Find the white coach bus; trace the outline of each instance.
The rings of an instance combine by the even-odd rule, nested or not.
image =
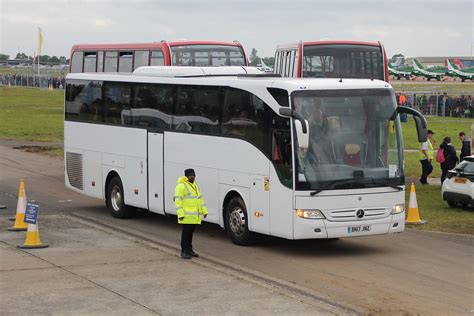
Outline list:
[[[194,168],[209,210],[206,221],[218,224],[225,229],[234,243],[242,245],[249,244],[257,233],[293,239],[334,238],[403,232],[405,220],[403,150],[398,112],[410,113],[414,116],[420,142],[426,138],[426,121],[417,111],[397,106],[391,85],[383,81],[363,79],[294,79],[262,74],[256,69],[245,67],[141,67],[131,74],[114,74],[74,73],[67,76],[65,107],[65,183],[68,188],[89,196],[104,199],[113,216],[120,218],[129,217],[137,207],[161,214],[176,214],[173,199],[176,182],[186,168]]]

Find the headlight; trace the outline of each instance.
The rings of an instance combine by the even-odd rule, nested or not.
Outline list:
[[[319,219],[325,219],[325,217],[321,211],[319,210],[307,210],[297,209],[296,212],[297,216],[302,218]]]
[[[397,214],[401,213],[405,211],[405,205],[404,203],[402,204],[397,204],[392,207],[391,215],[392,214]]]

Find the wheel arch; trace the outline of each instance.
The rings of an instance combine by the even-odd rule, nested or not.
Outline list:
[[[107,207],[109,207],[108,203],[107,194],[107,189],[110,182],[114,177],[118,177],[122,182],[122,186],[123,186],[123,182],[122,178],[117,170],[113,169],[110,169],[112,170],[109,170],[105,181],[104,184],[104,197],[106,204]]]
[[[242,200],[246,208],[247,208],[247,204],[244,197],[244,194],[237,189],[235,188],[231,188],[233,189],[230,189],[226,192],[225,197],[222,203],[221,215],[223,220],[223,222],[222,220],[224,230],[226,230],[226,218],[225,214],[227,207],[231,200],[235,197],[240,197]]]

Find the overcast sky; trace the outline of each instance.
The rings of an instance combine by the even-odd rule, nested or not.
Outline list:
[[[307,40],[333,39],[379,41],[385,44],[389,57],[398,52],[408,56],[471,56],[474,44],[474,15],[473,0],[330,0],[326,1],[292,0],[280,1],[258,0],[247,1],[211,0],[164,1],[154,0],[28,0],[0,0],[0,52],[14,56],[19,51],[32,55],[37,48],[37,26],[43,29],[43,54],[68,56],[72,45],[79,43],[145,42],[175,39],[241,41],[248,52],[255,47],[260,57],[273,56],[276,45]]]

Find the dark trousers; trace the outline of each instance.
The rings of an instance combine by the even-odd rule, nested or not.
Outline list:
[[[427,184],[427,177],[430,175],[433,170],[433,168],[431,163],[432,162],[427,159],[423,159],[425,160],[420,160],[420,162],[422,166],[422,175],[420,179],[420,182],[423,184]]]
[[[182,224],[181,248],[182,252],[183,252],[187,253],[193,250],[192,244],[193,234],[197,225],[195,224]]]
[[[442,166],[441,170],[442,168],[441,180],[441,184],[443,183],[447,176],[449,169],[445,167],[443,168]]]

